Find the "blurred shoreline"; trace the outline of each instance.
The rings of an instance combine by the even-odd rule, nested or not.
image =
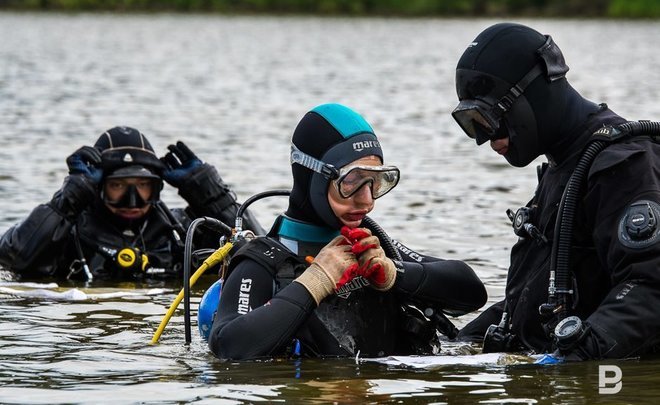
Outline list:
[[[627,19],[660,19],[660,0],[563,0],[559,1],[527,0],[420,0],[413,1],[401,0],[374,1],[370,0],[246,0],[242,1],[228,0],[0,0],[0,11],[16,10],[27,11],[67,11],[71,12],[90,11],[101,11],[127,13],[160,12],[202,13],[239,15],[292,15],[386,17],[456,17],[501,18],[505,17],[546,18],[604,18]]]

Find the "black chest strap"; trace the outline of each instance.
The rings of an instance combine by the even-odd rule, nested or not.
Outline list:
[[[233,256],[225,277],[227,277],[240,262],[246,259],[250,259],[258,263],[270,272],[276,282],[274,292],[278,291],[287,286],[309,266],[303,259],[296,256],[278,241],[270,237],[265,237],[261,236],[251,241],[244,246]]]

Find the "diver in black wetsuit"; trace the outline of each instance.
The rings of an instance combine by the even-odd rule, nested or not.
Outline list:
[[[234,196],[213,166],[203,162],[181,142],[169,146],[169,152],[160,160],[145,136],[137,130],[129,127],[115,127],[103,133],[93,147],[84,145],[67,158],[69,173],[60,189],[49,202],[36,207],[25,220],[7,230],[0,240],[0,264],[19,275],[21,280],[66,279],[76,280],[107,279],[139,280],[181,276],[183,257],[182,242],[191,219],[203,216],[216,217],[232,227],[238,206]],[[190,204],[187,208],[169,210],[159,198],[164,180],[179,190],[179,194]],[[216,247],[219,234],[209,234],[195,237],[196,246]],[[246,227],[258,233],[265,233],[253,217],[248,216]]]
[[[460,103],[452,114],[463,130],[480,145],[487,142],[513,166],[524,167],[542,154],[549,160],[539,168],[539,183],[532,200],[512,217],[519,240],[512,250],[504,300],[488,309],[461,331],[459,340],[484,341],[484,351],[532,350],[541,353],[553,352],[556,359],[577,360],[630,357],[654,351],[660,342],[660,319],[654,311],[660,301],[660,151],[657,134],[644,133],[615,140],[610,138],[587,170],[576,170],[597,139],[627,121],[613,112],[604,104],[599,105],[584,98],[564,78],[568,70],[561,52],[551,39],[526,26],[506,23],[492,26],[482,32],[467,48],[457,65],[456,86]],[[567,186],[570,177],[581,173],[582,189]],[[573,233],[564,232],[569,211],[574,217]],[[566,188],[574,198],[561,202]],[[564,277],[558,269],[566,267],[571,271]],[[567,209],[574,201],[577,205],[574,210]]]
[[[291,157],[294,182],[287,211],[277,219],[267,237],[248,242],[232,259],[209,340],[209,346],[215,355],[224,359],[246,359],[295,353],[306,356],[380,356],[395,354],[430,353],[436,333],[419,311],[431,307],[457,316],[475,310],[486,303],[486,289],[470,267],[461,261],[440,259],[419,254],[395,242],[402,261],[394,261],[386,256],[382,245],[393,242],[373,235],[359,240],[360,246],[373,245],[364,252],[354,254],[343,236],[338,236],[343,225],[371,234],[359,227],[374,206],[374,201],[392,189],[398,181],[399,173],[396,167],[384,166],[381,147],[370,125],[359,115],[340,104],[327,104],[316,107],[302,118],[293,135]],[[347,277],[347,268],[366,265],[377,264],[375,273]],[[336,284],[343,277],[347,283],[335,291]],[[314,257],[311,266],[304,258]]]

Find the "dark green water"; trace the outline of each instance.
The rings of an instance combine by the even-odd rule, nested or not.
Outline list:
[[[0,402],[5,403],[256,403],[261,402],[318,403],[400,403],[404,404],[431,403],[651,403],[660,393],[656,371],[660,363],[655,359],[599,362],[553,366],[534,365],[530,357],[501,354],[496,359],[479,354],[479,346],[446,342],[440,353],[446,356],[426,368],[415,368],[400,362],[387,365],[363,359],[283,359],[232,363],[220,361],[211,356],[195,328],[190,346],[184,345],[182,316],[175,316],[156,346],[149,343],[166,307],[175,296],[172,291],[124,285],[119,288],[80,288],[89,298],[82,301],[56,300],[45,298],[23,298],[3,296],[0,302]],[[622,389],[616,394],[599,394],[599,369],[601,365],[617,365],[622,371]],[[457,363],[455,359],[469,354],[473,360]],[[203,288],[195,290],[194,309]],[[28,290],[11,284],[8,288]]]

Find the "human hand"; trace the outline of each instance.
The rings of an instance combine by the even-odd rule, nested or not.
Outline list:
[[[67,157],[66,161],[69,171],[69,175],[65,179],[61,191],[54,195],[51,204],[56,210],[66,217],[72,220],[76,217],[98,197],[98,188],[103,176],[103,171],[101,167],[101,152],[96,148],[89,146],[83,146]]]
[[[168,148],[170,152],[160,159],[165,165],[165,169],[163,172],[163,179],[172,186],[178,188],[185,183],[198,167],[202,165],[202,162],[183,142],[179,141],[174,145],[169,145]]]
[[[376,257],[371,260],[366,272],[367,272],[367,279],[373,288],[380,291],[387,291],[394,285],[396,278],[396,267],[391,259],[387,258]]]
[[[387,257],[380,244],[380,241],[377,236],[373,236],[369,230],[365,228],[356,228],[347,231],[343,229],[343,233],[352,243],[352,252],[357,256],[358,264],[355,275],[360,275],[366,279],[374,289],[381,291],[387,291],[393,286],[396,278],[396,267],[391,259]]]
[[[295,281],[303,285],[310,293],[318,305],[326,297],[333,293],[335,286],[346,270],[357,263],[354,255],[351,251],[351,246],[346,244],[344,236],[337,236],[319,252],[312,263]]]
[[[89,179],[93,185],[98,185],[102,179],[103,173],[101,166],[101,153],[97,148],[89,146],[83,146],[67,157],[66,162],[69,169],[69,174],[73,174],[82,175]]]

